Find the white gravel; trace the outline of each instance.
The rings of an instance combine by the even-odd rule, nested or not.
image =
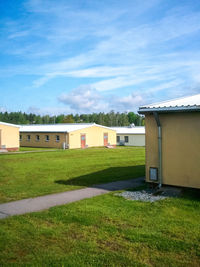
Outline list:
[[[121,193],[116,193],[115,195],[124,197],[126,199],[131,200],[135,200],[145,202],[153,202],[165,199],[167,197],[165,196],[157,195],[153,195],[153,192],[150,190],[144,190],[140,191],[125,191]]]

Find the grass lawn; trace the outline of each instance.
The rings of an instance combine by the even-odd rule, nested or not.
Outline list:
[[[179,198],[175,198],[167,199],[153,203],[145,203],[127,200],[111,193],[106,195],[96,197],[92,199],[88,199],[62,206],[52,208],[47,211],[40,212],[19,216],[11,217],[0,221],[0,266],[77,266],[181,266],[200,266],[200,199],[198,195],[192,197],[189,193]]]
[[[4,202],[53,193],[76,189],[94,184],[127,179],[144,176],[144,170],[145,152],[144,148],[138,147],[120,147],[115,149],[99,148],[68,150],[59,150],[54,152],[50,152],[19,154],[0,154],[0,202]]]

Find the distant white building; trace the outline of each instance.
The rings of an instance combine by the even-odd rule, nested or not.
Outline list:
[[[132,125],[125,127],[112,127],[113,130],[116,130],[117,145],[134,146],[145,146],[145,128],[144,126],[140,127]]]

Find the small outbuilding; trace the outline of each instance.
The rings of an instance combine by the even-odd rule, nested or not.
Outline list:
[[[117,145],[134,146],[145,146],[145,127],[142,126],[140,127],[132,125],[128,126],[130,127],[112,127],[113,130],[116,130]]]
[[[19,150],[19,126],[17,125],[12,124],[3,122],[0,122],[0,150],[3,151],[15,151]]]
[[[103,146],[116,146],[116,131],[108,127],[107,127],[93,123],[84,123],[86,124],[78,123],[73,124],[59,124],[37,125],[22,125],[20,128],[20,146],[31,147],[39,147],[62,148],[66,148],[70,149],[77,148],[96,147]]]
[[[139,108],[139,113],[145,115],[146,143],[146,181],[158,183],[160,187],[162,184],[196,188],[200,188],[200,94],[191,96],[164,102],[143,106]]]

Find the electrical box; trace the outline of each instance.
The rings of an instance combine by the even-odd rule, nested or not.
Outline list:
[[[158,168],[152,167],[150,167],[149,170],[149,179],[152,181],[158,181]]]

